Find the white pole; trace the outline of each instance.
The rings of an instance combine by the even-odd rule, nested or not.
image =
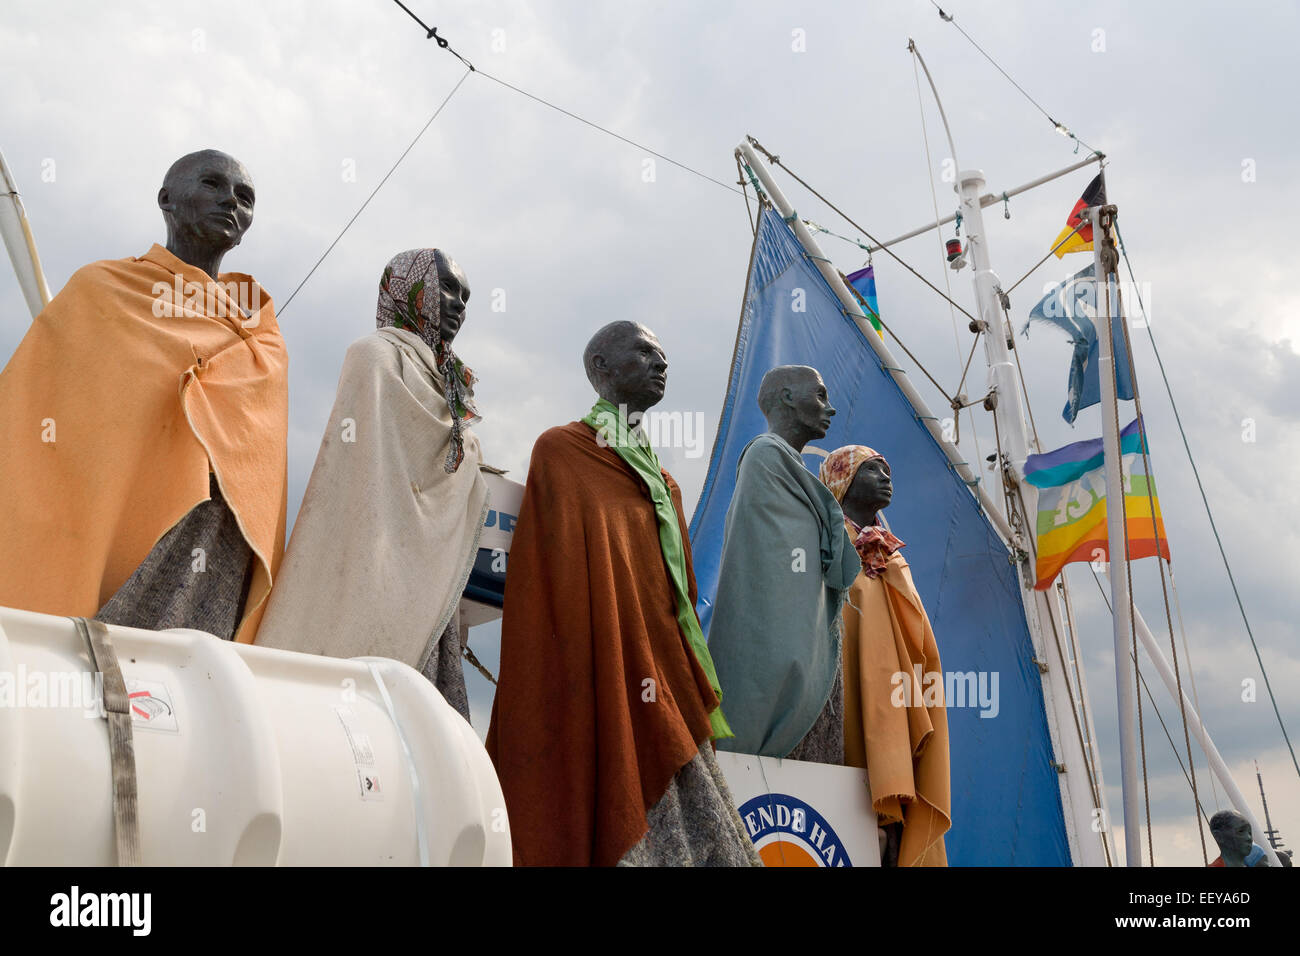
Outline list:
[[[1099,784],[1096,795],[1102,806],[1094,807],[1094,792],[1088,781],[1088,767],[1099,773],[1099,762],[1091,760],[1074,728],[1079,713],[1070,709],[1069,667],[1061,639],[1066,626],[1051,593],[1035,591],[1022,572],[1021,587],[1036,658],[1046,669],[1042,679],[1046,715],[1055,753],[1066,773],[1061,774],[1060,791],[1073,856],[1078,865],[1105,866],[1105,798]],[[1014,479],[1023,474],[1023,463],[1029,452],[1029,437],[1018,373],[1007,343],[1013,333],[1004,318],[1000,297],[1000,280],[992,270],[980,198],[986,180],[979,169],[959,172],[957,190],[972,263],[980,320],[985,325],[984,344],[990,384],[998,403],[995,410]],[[1036,515],[1036,488],[1022,484],[1027,512],[1023,517],[1030,530]],[[1050,653],[1046,629],[1050,627],[1056,636],[1057,654]],[[1003,463],[998,462],[997,474],[1004,475]]]
[[[1044,184],[1092,163],[1099,162],[1105,157],[1101,154],[1095,153],[1086,159],[999,194],[986,193],[980,199],[980,208],[986,208],[1001,201],[1004,197],[1008,199],[1038,186]],[[868,251],[873,253],[919,235],[933,231],[937,226],[941,226],[955,220],[957,215],[953,214],[928,225],[910,231],[885,242],[868,247]]]
[[[1089,210],[1092,221],[1095,274],[1095,306],[1099,347],[1098,371],[1100,382],[1111,596],[1113,615],[1114,652],[1121,755],[1121,770],[1126,858],[1128,867],[1143,866],[1140,837],[1136,721],[1136,691],[1130,651],[1133,625],[1127,567],[1124,491],[1119,434],[1112,323],[1124,320],[1111,312],[1111,278],[1114,256],[1107,257],[1102,223],[1110,221],[1099,206]]]
[[[51,296],[40,263],[31,229],[13,177],[1,152],[0,154],[0,182],[4,195],[0,199],[0,235],[6,247],[21,288],[33,318],[49,303]]]
[[[1254,832],[1254,841],[1264,849],[1273,867],[1281,865],[1265,834],[1244,796],[1236,784],[1226,764],[1209,735],[1192,701],[1182,692],[1181,697],[1189,729],[1198,740],[1212,770],[1223,785],[1232,804],[1250,823]],[[1177,701],[1180,695],[1176,678],[1173,670],[1140,613],[1135,610],[1134,619],[1138,637],[1172,697]],[[1123,655],[1126,661],[1130,660],[1130,649],[1125,647]],[[1126,826],[1126,847],[1128,842],[1128,831]]]

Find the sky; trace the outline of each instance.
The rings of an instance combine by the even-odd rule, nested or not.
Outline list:
[[[290,356],[290,518],[305,490],[347,345],[373,328],[377,279],[390,256],[409,247],[440,246],[462,265],[474,294],[455,348],[478,375],[484,458],[523,482],[532,441],[548,427],[581,417],[594,399],[580,362],[589,335],[612,319],[636,319],[656,331],[671,362],[664,409],[705,416],[703,450],[661,449],[691,512],[702,486],[731,356],[751,239],[745,204],[734,185],[734,146],[749,133],[879,239],[895,236],[954,211],[948,147],[928,87],[920,98],[908,38],[914,38],[939,88],[962,168],[981,167],[996,194],[1079,161],[1092,147],[1107,154],[1107,183],[1182,422],[1288,730],[1300,738],[1295,576],[1300,554],[1292,481],[1300,455],[1300,298],[1290,278],[1300,158],[1289,110],[1298,12],[1295,5],[1101,2],[1072,6],[952,0],[946,24],[930,2],[536,2],[409,2],[476,67],[286,309],[286,301],[466,72],[391,1],[45,3],[15,0],[0,24],[0,145],[16,178],[54,291],[83,263],[140,254],[165,237],[155,195],[168,164],[191,149],[218,147],[245,162],[258,188],[255,224],[223,267],[252,273],[275,298]],[[1146,328],[1137,326],[1134,355],[1198,700],[1208,729],[1261,818],[1254,763],[1262,767],[1273,823],[1289,847],[1300,841],[1300,779],[1284,746],[1179,434]],[[894,261],[875,256],[881,315],[945,389],[954,389],[971,339],[961,316]],[[1085,168],[985,211],[993,267],[1008,286],[1041,260],[1094,171]],[[1089,566],[1068,569],[1112,815],[1121,808],[1111,624]],[[1060,334],[1037,328],[1017,341],[1042,449],[1100,435],[1100,409],[1084,410],[1073,428],[1061,420],[1070,347]],[[1191,796],[1170,746],[1144,711],[1156,864],[1201,864]],[[933,230],[894,251],[972,312],[971,271],[947,271]],[[1080,254],[1042,265],[1011,295],[1017,329],[1045,288],[1089,262]],[[0,269],[0,361],[15,349],[30,318],[11,273]],[[1136,599],[1158,640],[1169,642],[1156,564],[1134,565]],[[857,231],[777,171],[799,214],[848,237]],[[994,447],[989,414],[962,421],[963,452],[978,461]],[[855,244],[821,235],[822,249],[847,273],[865,261]],[[491,624],[470,632],[475,653],[494,671],[500,632]],[[485,734],[491,688],[470,671],[474,726]],[[958,25],[1084,147],[1069,140],[957,30]],[[493,81],[487,73],[640,144],[625,143]],[[1196,751],[1198,785],[1208,813],[1227,804]],[[1176,707],[1144,665],[1174,740],[1183,738]],[[918,372],[912,376],[932,409],[946,404]],[[984,388],[981,347],[966,391]]]

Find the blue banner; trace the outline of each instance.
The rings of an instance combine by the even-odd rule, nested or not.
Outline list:
[[[1038,670],[1026,624],[1017,571],[997,533],[910,404],[785,222],[771,209],[763,209],[722,415],[703,491],[690,527],[702,625],[709,630],[726,512],[731,499],[740,451],[767,427],[756,401],[762,375],[778,364],[807,364],[819,369],[837,412],[827,437],[804,450],[804,462],[815,475],[823,455],[845,444],[865,444],[881,452],[890,462],[896,495],[885,515],[893,532],[906,542],[905,555],[934,629],[948,681],[971,688],[969,694],[948,695],[953,823],[946,842],[951,865],[1070,865],[1070,856]]]
[[[1096,326],[1089,314],[1096,315],[1100,291],[1094,278],[1094,264],[1090,264],[1074,276],[1050,288],[1031,312],[1023,331],[1026,336],[1031,322],[1037,321],[1056,326],[1069,336],[1074,348],[1067,383],[1067,401],[1062,413],[1064,420],[1073,425],[1080,410],[1100,403],[1099,342]],[[1133,391],[1122,319],[1112,319],[1112,353],[1115,362],[1116,394],[1119,399],[1133,400]]]

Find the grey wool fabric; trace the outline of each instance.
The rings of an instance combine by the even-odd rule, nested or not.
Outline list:
[[[618,866],[763,866],[762,862],[735,807],[735,803],[709,743],[705,741],[697,754],[676,773],[664,795],[647,813],[648,833],[619,860]]]
[[[837,765],[844,765],[844,693],[843,670],[842,665],[837,671],[830,695],[814,725],[795,748],[788,755],[788,759]]]
[[[452,612],[452,616],[442,634],[436,637],[436,642],[427,655],[427,661],[421,672],[431,682],[447,701],[466,721],[470,722],[470,713],[462,659],[462,647],[458,608]]]
[[[200,503],[168,530],[131,575],[95,616],[99,622],[148,629],[190,628],[211,633],[224,640],[232,639],[241,620],[252,569],[253,553],[238,527],[237,519],[225,501],[215,476],[210,474],[210,499]]]

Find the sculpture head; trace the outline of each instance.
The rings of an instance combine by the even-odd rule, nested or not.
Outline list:
[[[158,194],[158,204],[163,213],[167,231],[167,248],[180,259],[203,270],[215,279],[223,256],[240,242],[253,220],[255,193],[251,177],[245,167],[231,156],[214,149],[207,149],[181,156],[168,170]]]
[[[1253,837],[1251,824],[1242,814],[1234,810],[1223,810],[1214,814],[1210,820],[1211,833],[1220,850],[1224,865],[1230,867],[1244,866],[1244,860],[1253,848]]]
[[[884,457],[878,455],[861,463],[857,470],[853,480],[841,503],[842,510],[862,527],[875,524],[878,512],[888,506],[892,499],[892,479],[890,467]]]
[[[616,406],[625,406],[628,414],[641,413],[661,401],[665,393],[668,362],[662,347],[653,332],[636,322],[622,320],[605,325],[593,335],[584,352],[584,365],[588,379],[601,398]]]
[[[770,430],[784,439],[799,453],[808,442],[825,437],[836,411],[830,402],[825,385],[817,370],[808,366],[789,365],[775,367],[767,372],[759,386],[758,403]]]
[[[463,325],[470,289],[464,273],[452,259],[439,249],[425,248],[405,251],[393,257],[385,268],[381,278],[377,314],[377,327],[391,326],[409,331],[419,336],[436,352],[440,346],[449,346]]]
[[[844,513],[862,528],[876,525],[878,512],[888,505],[892,499],[892,482],[891,471],[887,461],[880,453],[869,447],[860,445],[848,445],[835,450],[821,463],[819,477],[839,502]]]

